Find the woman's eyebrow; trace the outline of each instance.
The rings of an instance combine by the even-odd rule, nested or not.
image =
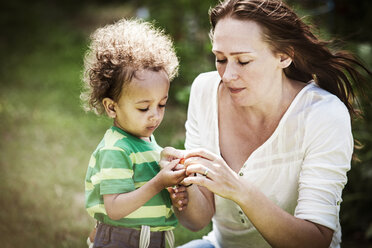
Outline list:
[[[246,54],[250,54],[254,52],[248,51],[244,51],[240,52],[233,52],[228,55],[237,55]],[[223,54],[223,52],[216,50],[212,50],[213,53],[222,54]]]

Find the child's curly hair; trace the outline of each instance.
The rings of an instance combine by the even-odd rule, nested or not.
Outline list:
[[[102,100],[107,97],[117,101],[120,96],[122,87],[125,82],[130,82],[136,71],[143,69],[148,69],[156,71],[164,70],[171,81],[177,75],[178,67],[178,60],[171,39],[161,30],[156,28],[150,23],[135,19],[129,20],[123,19],[113,24],[97,29],[91,36],[91,43],[84,59],[84,69],[83,73],[84,89],[81,95],[84,105],[84,109],[88,111],[93,111],[97,114],[104,114],[104,108]]]

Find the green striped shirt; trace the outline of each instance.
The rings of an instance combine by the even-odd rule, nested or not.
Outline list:
[[[173,229],[177,224],[177,220],[172,210],[170,197],[168,191],[164,189],[135,211],[120,220],[113,220],[108,217],[104,206],[103,195],[108,194],[112,194],[125,193],[133,191],[140,187],[153,178],[160,170],[158,163],[160,156],[161,147],[157,145],[153,135],[150,143],[123,131],[116,127],[112,127],[106,131],[103,138],[90,158],[85,181],[85,203],[88,213],[94,218],[104,223],[116,226],[121,226],[138,229],[143,225],[149,225],[152,231],[161,231]]]

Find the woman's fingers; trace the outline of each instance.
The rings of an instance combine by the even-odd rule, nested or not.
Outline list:
[[[234,193],[239,185],[239,178],[237,174],[230,168],[222,158],[217,158],[213,160],[209,160],[201,157],[193,157],[186,159],[185,165],[186,169],[186,175],[197,173],[205,176],[187,177],[183,180],[185,185],[194,184],[208,188],[212,192],[220,196],[230,199],[234,196]]]
[[[211,178],[212,178],[215,173],[214,170],[215,169],[214,167],[209,165],[209,166],[202,164],[198,163],[200,164],[191,164],[186,167],[186,175],[191,175],[195,173],[197,173],[206,177]]]
[[[218,163],[214,163],[211,161],[204,158],[198,157],[191,157],[186,160],[185,165],[186,171],[186,175],[191,175],[195,173],[197,173],[205,176],[211,178],[214,174],[219,173],[220,173],[220,169],[221,167]]]
[[[212,161],[218,158],[215,154],[207,150],[203,149],[194,149],[196,150],[185,151],[185,158],[196,157],[201,157]]]
[[[188,177],[184,179],[184,182],[188,184],[196,184],[200,186],[206,187],[207,188],[211,191],[215,193],[215,187],[212,186],[215,184],[212,180],[206,177],[202,176],[198,176],[194,177]]]
[[[207,176],[211,174],[222,173],[223,173],[223,164],[225,164],[222,158],[219,157],[205,150],[197,150],[194,152],[188,153],[185,162],[186,171],[186,175],[189,175],[193,173],[198,173],[202,175]],[[194,166],[189,169],[188,168],[193,165]],[[200,165],[197,167],[193,167],[197,165]],[[188,157],[191,156],[193,157]]]

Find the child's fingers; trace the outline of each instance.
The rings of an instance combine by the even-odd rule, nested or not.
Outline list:
[[[164,168],[172,170],[173,169],[179,164],[179,160],[181,159],[177,159],[170,161]]]
[[[176,180],[177,180],[177,184],[181,184],[180,183],[185,177],[185,169],[180,169],[182,170],[173,171],[173,175]]]
[[[167,187],[167,190],[171,196],[175,193],[174,188],[172,187]]]
[[[168,161],[164,160],[160,160],[159,162],[159,166],[162,170],[163,169],[170,163]]]
[[[180,158],[183,157],[183,151],[176,149],[172,147],[166,147],[162,150],[161,155],[162,160],[164,158],[169,161],[170,161],[176,158]]]
[[[177,199],[181,200],[187,198],[188,198],[187,192],[179,192],[181,193],[176,193],[176,195],[175,199]]]
[[[176,206],[179,211],[182,211],[186,209],[188,204],[188,199],[180,199],[182,200],[178,200],[175,206]]]
[[[188,198],[184,198],[184,199],[177,200],[179,201],[177,202],[180,206],[184,207],[182,206],[187,206],[188,202]]]
[[[186,191],[187,193],[187,187],[184,186],[181,184],[177,186],[174,190],[174,192],[178,193],[179,192],[185,192]]]
[[[186,167],[182,164],[178,164],[172,169],[174,170],[178,170],[183,169]]]
[[[184,192],[180,193],[176,193],[174,192],[174,188],[170,187],[167,188],[167,189],[170,194],[170,195],[172,202],[173,206],[177,208],[177,209],[184,208],[184,206],[186,206],[189,200],[184,198],[187,196]]]

